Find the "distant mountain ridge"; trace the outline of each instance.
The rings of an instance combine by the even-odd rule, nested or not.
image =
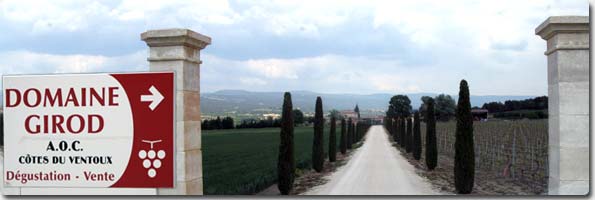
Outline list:
[[[210,114],[235,113],[261,113],[280,112],[282,104],[283,92],[255,92],[243,90],[221,90],[214,92],[201,93],[201,112]],[[382,93],[370,94],[330,94],[301,90],[299,91],[291,91],[292,97],[293,107],[298,108],[305,112],[313,112],[315,100],[317,96],[321,96],[323,100],[324,112],[331,109],[344,110],[352,110],[358,103],[360,110],[365,111],[375,110],[376,111],[383,111],[387,108],[389,99],[395,94]],[[521,100],[536,97],[534,96],[521,96],[489,95],[481,96],[471,95],[471,105],[481,107],[484,103],[496,101],[503,102],[507,100]],[[411,99],[413,109],[416,109],[421,105],[421,96],[427,96],[436,97],[438,93],[411,93],[406,95]],[[0,102],[3,102],[2,94],[0,94]],[[453,98],[456,102],[458,98],[456,95]]]
[[[234,112],[232,113],[258,113],[279,112],[282,104],[283,92],[255,92],[243,90],[221,90],[215,92],[205,93],[201,93],[201,112],[213,114]],[[385,110],[390,99],[394,94],[383,93],[369,94],[336,94],[320,93],[302,90],[300,91],[291,91],[292,97],[293,107],[298,108],[305,112],[313,112],[316,97],[321,96],[323,100],[324,110],[327,111],[331,109],[344,110],[353,109],[357,103],[361,110]],[[496,101],[503,102],[507,100],[521,100],[536,97],[534,96],[513,96],[487,95],[483,96],[471,95],[471,105],[481,107],[484,103]],[[416,109],[421,105],[421,96],[427,96],[436,97],[438,93],[411,93],[406,95],[411,99],[413,109]],[[456,102],[459,96],[453,96]]]

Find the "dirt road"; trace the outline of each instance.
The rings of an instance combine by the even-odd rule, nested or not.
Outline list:
[[[439,194],[437,189],[432,188],[431,184],[425,179],[417,175],[413,166],[409,164],[405,158],[393,147],[389,141],[388,136],[381,125],[371,126],[363,146],[357,149],[350,161],[344,166],[339,169],[329,177],[329,181],[323,185],[315,187],[305,193],[307,195],[432,195]]]

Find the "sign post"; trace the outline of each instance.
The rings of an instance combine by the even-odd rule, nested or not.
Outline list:
[[[101,74],[41,75],[3,76],[5,152],[4,167],[4,187],[77,187],[100,188],[112,187],[133,188],[173,188],[175,179],[174,118],[174,72],[161,72],[155,73]]]

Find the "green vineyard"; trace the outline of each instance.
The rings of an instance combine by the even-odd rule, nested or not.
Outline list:
[[[479,170],[492,173],[497,176],[519,181],[531,186],[531,191],[537,194],[542,193],[547,184],[548,164],[548,129],[547,120],[515,120],[511,121],[503,120],[493,120],[486,122],[474,122],[474,141],[476,169]],[[454,121],[437,123],[436,126],[438,153],[453,158],[455,150],[454,146],[456,125]],[[425,123],[422,126],[422,141],[425,141]]]
[[[204,193],[211,195],[248,194],[256,193],[268,187],[276,182],[277,176],[277,162],[279,147],[279,128],[263,128],[259,129],[245,129],[211,130],[202,132],[203,167],[204,187]],[[311,156],[313,136],[313,127],[296,127],[294,135],[296,166],[298,170],[311,169]],[[324,131],[325,159],[328,149],[329,127],[327,123]],[[339,142],[337,136],[337,145]]]

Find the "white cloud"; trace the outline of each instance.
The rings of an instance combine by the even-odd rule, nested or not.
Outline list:
[[[2,3],[3,17],[10,20],[31,23],[35,30],[42,31],[49,29],[62,29],[73,31],[87,28],[91,21],[99,19],[108,19],[113,22],[122,21],[142,21],[148,28],[164,27],[175,25],[183,25],[193,27],[201,27],[207,24],[230,25],[239,23],[254,28],[267,31],[276,35],[295,35],[307,37],[318,37],[321,30],[345,25],[358,18],[370,18],[374,27],[390,26],[405,34],[415,43],[428,46],[442,42],[459,33],[461,37],[454,40],[471,40],[482,47],[489,47],[491,43],[515,43],[528,37],[517,32],[534,28],[533,20],[544,18],[548,15],[587,14],[588,2],[580,0],[560,0],[523,1],[513,0],[491,1],[462,0],[445,3],[441,0],[420,0],[416,1],[402,0],[391,1],[375,0],[362,1],[352,0],[337,0],[321,1],[317,0],[289,1],[270,0],[266,1],[232,1],[241,8],[233,8],[228,0],[211,1],[205,0],[171,0],[167,1],[155,0],[125,0],[113,6],[101,1],[74,1],[58,0],[54,1],[10,0]]]
[[[70,73],[101,72],[114,72],[137,71],[145,71],[148,69],[146,61],[146,51],[140,51],[132,54],[121,56],[115,56],[111,57],[98,55],[63,55],[40,53],[25,51],[6,51],[0,53],[0,74],[32,74],[55,73]]]
[[[74,31],[95,27],[89,27],[89,21],[103,17],[108,10],[108,8],[100,3],[95,1],[88,2],[76,1],[69,1],[59,0],[55,1],[15,0],[9,0],[1,3],[2,18],[18,22],[30,24],[32,33],[43,33],[56,30],[63,31]]]
[[[256,86],[254,85],[260,86],[268,84],[266,83],[268,82],[262,79],[256,78],[244,77],[240,77],[239,80],[242,84],[245,84],[242,86]]]
[[[238,14],[232,10],[227,0],[214,1],[196,0],[171,0],[167,1],[153,0],[144,1],[132,0],[121,1],[121,3],[110,11],[109,15],[121,20],[142,20],[151,23],[151,20],[156,20],[173,17],[177,20],[189,19],[196,21],[196,23],[222,24],[227,25],[235,23],[239,18]]]
[[[280,59],[268,59],[266,60],[249,60],[244,64],[251,70],[264,75],[264,77],[274,79],[280,78],[293,79],[297,79],[298,77],[295,71],[295,63],[288,62]]]
[[[398,93],[409,93],[422,92],[417,84],[422,84],[414,80],[409,80],[405,77],[398,74],[391,75],[383,74],[370,74],[368,78],[367,78],[371,85],[376,88],[379,92]]]
[[[470,81],[474,90],[474,94],[529,94],[542,95],[543,90],[535,90],[535,84],[532,88],[512,87],[505,90],[495,90],[493,83],[502,81],[492,79],[513,76],[522,76],[502,85],[520,85],[530,82],[545,84],[545,75],[519,75],[506,69],[490,71],[495,77],[486,76],[482,70],[471,70],[464,72],[455,66],[446,66],[442,63],[414,68],[399,64],[399,62],[389,58],[383,59],[364,57],[352,57],[337,55],[327,55],[294,59],[268,59],[230,60],[208,54],[203,57],[201,88],[204,92],[225,89],[245,89],[259,91],[307,90],[330,93],[380,93],[443,92],[453,94],[458,91],[458,82],[464,78]],[[484,92],[486,91],[496,91],[496,93]]]
[[[202,78],[209,77],[201,82],[203,91],[211,91],[223,89],[241,89],[265,91],[307,90],[330,93],[399,93],[422,92],[436,92],[454,94],[458,93],[458,84],[461,79],[469,80],[473,95],[542,95],[547,94],[547,79],[546,60],[542,49],[537,52],[508,53],[491,55],[484,55],[477,59],[465,59],[451,63],[445,59],[435,63],[414,67],[409,66],[391,58],[355,57],[336,55],[327,55],[294,59],[276,59],[277,63],[282,63],[291,76],[285,77],[279,73],[274,79],[265,73],[257,71],[249,67],[249,62],[261,62],[266,63],[270,59],[248,60],[228,60],[211,55],[203,59]],[[240,87],[241,83],[234,81],[239,77],[249,77],[266,80],[266,84]],[[484,57],[503,57],[504,61],[485,62]],[[226,79],[225,83],[213,79],[221,80]],[[212,60],[220,60],[213,64]],[[291,78],[294,74],[298,79]]]
[[[104,1],[51,1],[13,0],[0,3],[0,19],[26,28],[22,35],[70,32],[93,32],[112,33],[122,29],[142,31],[155,28],[185,27],[204,33],[214,33],[212,47],[207,48],[202,55],[204,63],[201,69],[202,87],[208,90],[228,89],[271,90],[298,90],[305,89],[323,92],[354,92],[363,93],[386,92],[439,92],[456,93],[459,79],[466,78],[476,94],[543,94],[547,92],[545,42],[534,34],[533,29],[550,15],[588,15],[588,3],[581,0],[564,0],[520,1],[516,0],[486,1],[464,0],[444,2],[440,0],[421,0],[417,1],[343,0],[322,1],[318,0],[290,1],[213,1],[195,0],[147,1],[125,0],[112,5]],[[60,54],[56,52],[34,52],[15,45],[0,53],[0,73],[45,73],[146,70],[146,47],[124,55],[114,56],[79,54]],[[274,47],[285,43],[243,47],[233,52],[220,52],[222,41],[238,41],[237,34],[259,42],[280,41],[308,41],[325,40],[329,50],[314,55],[292,54],[294,46],[286,46],[288,56],[275,58],[267,47]],[[380,40],[387,44],[399,43],[378,54],[372,53],[377,46],[369,47],[361,37],[371,40]],[[261,50],[266,53],[257,58],[231,59],[225,55]],[[361,53],[342,55],[333,48],[334,43],[347,45],[339,47],[362,49]],[[315,44],[295,51],[319,50]],[[324,35],[341,28],[345,28],[339,35]],[[65,44],[84,43],[90,41],[57,41]],[[365,27],[351,27],[355,22],[364,23]],[[388,35],[374,39],[372,34]],[[397,58],[391,55],[408,55]]]

